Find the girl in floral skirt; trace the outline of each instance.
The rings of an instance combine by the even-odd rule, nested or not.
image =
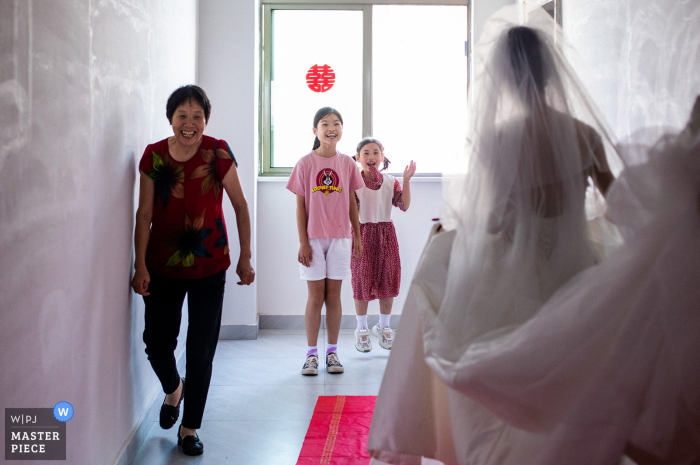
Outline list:
[[[360,259],[352,257],[351,264],[353,295],[355,300],[357,323],[355,348],[361,352],[369,352],[372,348],[367,321],[367,309],[370,301],[379,299],[380,311],[379,323],[372,328],[372,332],[379,340],[379,345],[388,351],[392,347],[394,336],[389,324],[393,300],[399,293],[401,272],[398,242],[391,216],[392,205],[405,212],[410,204],[410,178],[415,174],[416,166],[413,161],[405,168],[403,179],[403,188],[393,176],[379,172],[386,170],[390,161],[384,157],[384,147],[377,139],[365,138],[358,145],[356,159],[362,165],[362,176],[365,186],[354,193],[359,207],[360,230],[363,251]]]

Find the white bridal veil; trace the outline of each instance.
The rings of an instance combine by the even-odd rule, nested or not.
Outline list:
[[[604,200],[601,194],[609,185],[611,166],[618,170],[621,166],[608,128],[566,58],[575,54],[568,49],[559,27],[542,9],[529,18],[527,28],[515,28],[517,7],[507,7],[490,19],[477,46],[471,112],[472,121],[466,175],[457,178],[445,199],[443,221],[455,230],[449,262],[444,296],[438,307],[424,313],[423,329],[426,354],[430,365],[449,386],[459,371],[459,358],[477,342],[489,341],[516,328],[533,316],[552,294],[580,271],[600,261],[588,223],[592,216],[604,214]],[[596,239],[604,246],[616,242],[613,230],[607,237],[599,227]]]
[[[420,463],[416,456],[434,457],[447,463],[516,465],[530,464],[545,436],[507,426],[475,401],[460,393],[462,379],[475,354],[497,350],[502,336],[516,330],[536,314],[547,300],[576,274],[600,261],[602,251],[620,242],[615,230],[606,223],[603,195],[612,178],[611,173],[622,169],[611,133],[568,61],[575,55],[565,42],[559,27],[543,9],[533,13],[521,28],[516,6],[503,8],[487,22],[475,51],[473,84],[470,90],[470,128],[463,172],[448,177],[441,220],[449,232],[438,234],[429,242],[414,277],[378,400],[368,447],[377,459],[404,464]]]

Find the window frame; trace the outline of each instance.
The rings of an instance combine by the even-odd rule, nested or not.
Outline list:
[[[534,10],[541,7],[545,9],[554,19],[562,27],[562,0],[523,0],[523,10],[525,17]]]
[[[271,167],[271,84],[270,86],[272,55],[272,10],[351,10],[363,12],[363,35],[362,106],[362,131],[364,135],[373,134],[372,113],[372,9],[373,5],[429,5],[466,6],[468,34],[465,38],[466,47],[467,75],[470,76],[471,64],[471,9],[468,0],[380,0],[376,1],[358,0],[342,0],[342,3],[328,4],[327,0],[262,0],[261,5],[260,77],[259,138],[259,177],[288,177],[294,167]],[[415,173],[419,177],[430,177],[441,176],[437,173]]]

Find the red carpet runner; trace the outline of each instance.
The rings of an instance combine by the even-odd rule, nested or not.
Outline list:
[[[298,460],[296,465],[368,465],[370,458],[366,450],[373,412],[377,396],[319,396]]]

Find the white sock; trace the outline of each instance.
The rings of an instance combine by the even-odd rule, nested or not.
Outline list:
[[[327,349],[326,354],[328,354],[332,352],[336,352],[337,354],[337,344],[332,344],[328,343],[327,345]]]
[[[383,329],[389,326],[391,314],[380,314],[379,317],[379,329]]]
[[[318,354],[318,351],[317,346],[307,346],[307,357],[312,354]]]
[[[357,323],[357,329],[360,330],[364,329],[368,329],[367,319],[367,315],[356,315]]]

